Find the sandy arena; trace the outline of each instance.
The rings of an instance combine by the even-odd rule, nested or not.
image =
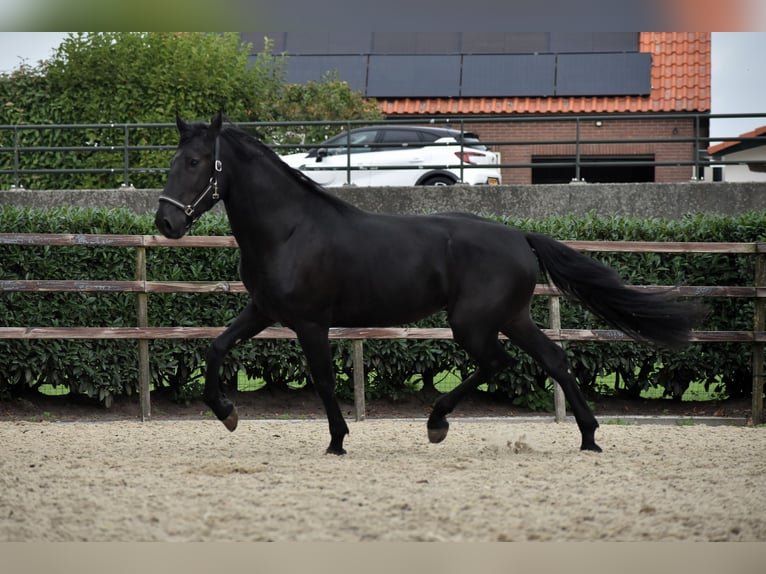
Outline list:
[[[766,541],[766,428],[694,425],[603,424],[596,436],[605,453],[580,453],[578,428],[572,423],[486,419],[454,419],[448,439],[438,446],[427,443],[424,420],[371,420],[350,423],[351,433],[345,444],[349,454],[342,458],[323,454],[330,438],[324,420],[244,420],[233,434],[216,421],[0,422],[0,541],[664,541]]]

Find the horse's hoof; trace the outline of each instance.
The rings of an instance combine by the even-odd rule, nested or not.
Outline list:
[[[346,450],[342,448],[335,448],[331,446],[326,449],[326,454],[331,454],[339,456],[345,455],[346,454]]]
[[[446,437],[448,433],[448,429],[428,429],[428,437],[430,442],[436,444],[441,443]]]
[[[430,442],[436,444],[442,442],[446,437],[448,433],[449,429],[449,423],[445,420],[438,423],[428,425],[428,437]]]
[[[580,450],[585,451],[597,452],[598,453],[602,452],[602,449],[594,442],[589,444],[584,444],[582,445]]]
[[[236,408],[233,408],[230,414],[224,419],[222,421],[226,428],[232,433],[237,427],[238,423],[238,416]]]

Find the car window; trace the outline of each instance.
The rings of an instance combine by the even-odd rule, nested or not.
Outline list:
[[[328,155],[348,154],[346,145],[350,140],[351,146],[367,146],[365,147],[351,147],[351,153],[362,153],[371,151],[370,145],[374,143],[378,130],[362,130],[350,133],[350,137],[346,132],[324,142],[327,147]]]
[[[443,137],[441,135],[431,132],[420,131],[419,134],[421,138],[424,142],[432,143],[441,137]]]
[[[384,130],[379,141],[382,143],[394,144],[398,144],[397,147],[402,147],[403,144],[412,145],[421,144],[421,139],[419,133],[420,132],[407,130]]]

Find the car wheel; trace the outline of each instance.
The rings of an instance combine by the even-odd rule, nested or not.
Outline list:
[[[428,186],[447,186],[455,184],[455,180],[446,176],[441,175],[437,175],[426,179],[423,183],[423,185]]]

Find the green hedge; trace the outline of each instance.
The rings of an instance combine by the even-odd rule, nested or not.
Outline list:
[[[600,392],[597,376],[616,375],[620,392],[636,396],[645,387],[656,386],[677,397],[694,379],[733,398],[751,394],[750,348],[734,343],[696,344],[677,354],[631,343],[567,343],[566,347],[579,383],[592,396]],[[137,392],[137,344],[129,340],[0,340],[0,397],[22,395],[49,383],[99,400],[108,406],[114,398]],[[676,221],[647,220],[619,217],[570,217],[541,220],[503,220],[509,224],[564,239],[579,240],[699,241],[744,242],[762,240],[766,224],[766,213],[753,213],[734,217],[692,216]],[[473,368],[467,356],[449,341],[370,340],[364,343],[368,396],[396,398],[421,386],[430,392],[435,376],[445,371],[469,372]],[[3,293],[0,297],[0,315],[5,326],[135,326],[135,297],[130,294]],[[133,249],[108,247],[34,247],[0,246],[0,279],[66,279],[129,280],[135,277],[135,254]],[[595,256],[615,268],[631,284],[752,286],[755,259],[749,255],[695,254],[603,253]],[[53,209],[39,210],[1,207],[0,226],[3,232],[34,233],[155,234],[152,218],[123,210],[85,209]],[[209,294],[150,294],[149,315],[150,326],[224,326],[245,306],[245,294],[213,293]],[[293,341],[259,340],[243,344],[226,359],[223,376],[234,381],[239,371],[277,387],[307,380],[300,348]],[[236,249],[192,249],[154,248],[147,250],[148,279],[158,281],[237,280],[238,255]],[[194,387],[183,387],[203,370],[208,340],[157,340],[149,344],[153,387],[187,395]],[[509,346],[517,366],[500,374],[490,390],[514,397],[520,404],[543,408],[549,404],[545,375],[528,356]],[[711,311],[703,327],[707,330],[751,330],[754,310],[750,300],[710,298],[704,301]],[[580,306],[562,300],[563,328],[604,328],[602,324]],[[351,342],[336,342],[340,396],[351,397]],[[224,235],[230,232],[224,215],[207,214],[194,229],[196,235]],[[537,298],[533,310],[535,321],[547,326],[547,298]],[[416,326],[446,326],[444,315],[435,315]]]

